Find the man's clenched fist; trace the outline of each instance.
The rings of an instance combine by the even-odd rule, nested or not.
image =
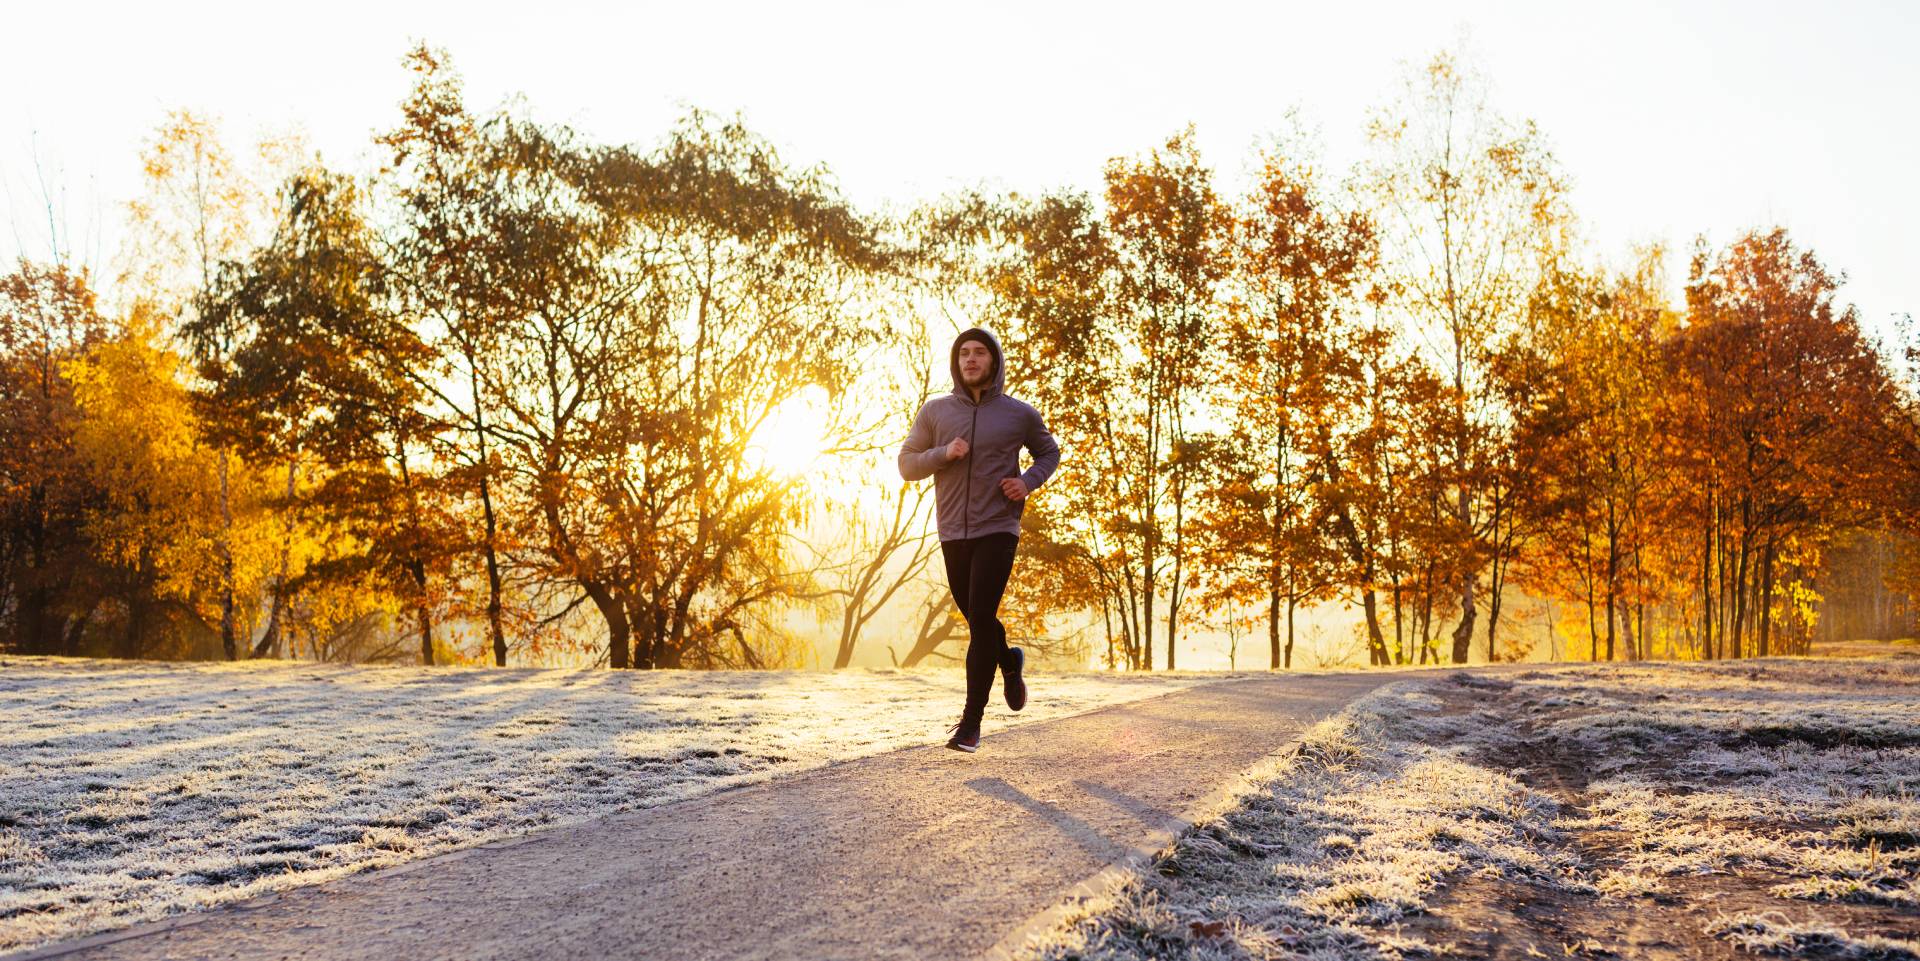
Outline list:
[[[1022,500],[1028,495],[1028,489],[1018,477],[1001,479],[1000,486],[1003,492],[1009,499],[1017,501]]]

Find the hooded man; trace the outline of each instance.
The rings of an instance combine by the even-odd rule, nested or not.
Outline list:
[[[1026,704],[1022,649],[1008,646],[997,611],[1014,562],[1025,499],[1048,479],[1059,463],[1059,450],[1036,408],[1004,394],[1005,366],[1001,344],[989,330],[974,326],[958,334],[949,353],[953,392],[931,398],[920,408],[898,456],[899,473],[908,481],[935,477],[937,526],[951,595],[969,625],[970,638],[966,655],[967,695],[961,718],[946,746],[971,753],[978,748],[981,721],[997,667],[1003,676],[1003,688],[1008,707],[1017,712]],[[1019,449],[1025,446],[1033,462],[1023,474],[1019,469]]]

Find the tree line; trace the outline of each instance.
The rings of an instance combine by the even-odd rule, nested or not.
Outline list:
[[[1224,194],[1189,130],[1106,167],[1100,192],[955,193],[894,216],[856,210],[824,167],[797,169],[739,121],[693,111],[653,147],[602,144],[511,109],[472,111],[443,52],[421,45],[405,59],[415,78],[371,172],[344,173],[287,144],[265,144],[261,188],[200,117],[173,114],[142,156],[148,182],[110,309],[85,268],[23,261],[0,284],[0,639],[22,653],[520,662],[584,656],[614,668],[750,668],[800,664],[807,642],[788,621],[807,608],[832,626],[838,667],[893,614],[917,634],[888,645],[896,664],[948,656],[965,629],[930,572],[929,496],[884,471],[913,406],[943,385],[946,330],[985,320],[1004,335],[1013,390],[1043,410],[1067,457],[1026,513],[1021,572],[1006,603],[1011,633],[1059,657],[1130,669],[1176,668],[1177,641],[1196,630],[1264,630],[1272,668],[1293,666],[1298,613],[1337,604],[1359,610],[1356,648],[1374,665],[1528,657],[1535,643],[1505,605],[1526,597],[1593,658],[1724,657],[1806,652],[1830,594],[1872,596],[1879,632],[1912,629],[1920,442],[1913,341],[1877,342],[1839,297],[1843,278],[1778,228],[1693,247],[1677,304],[1657,247],[1610,264],[1587,255],[1559,165],[1539,130],[1496,113],[1478,76],[1445,54],[1414,71],[1369,120],[1366,157],[1348,171],[1324,170],[1305,136],[1276,137],[1237,196]],[[780,411],[799,402],[823,408],[822,461],[797,474],[751,456]]]

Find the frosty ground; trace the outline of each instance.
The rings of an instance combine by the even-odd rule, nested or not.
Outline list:
[[[1818,958],[1920,959],[1920,658],[1777,660],[1685,665],[1569,666],[1490,676],[1459,672],[1385,687],[1310,731],[1296,754],[1248,774],[1225,802],[1109,896],[1088,901],[1024,947],[1028,958],[1257,958],[1546,957],[1725,958],[1771,955]]]
[[[952,670],[809,672],[641,672],[364,667],[258,662],[199,664],[0,657],[0,952],[33,946],[624,810],[652,806],[824,764],[943,739],[963,700],[964,678]],[[1227,675],[1035,674],[1029,706],[1014,716],[996,701],[987,714],[986,739],[1006,725],[1047,720],[1219,679]]]

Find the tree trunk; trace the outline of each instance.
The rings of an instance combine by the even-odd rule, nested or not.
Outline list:
[[[1597,662],[1599,649],[1599,639],[1596,621],[1595,595],[1591,565],[1589,558],[1585,579],[1586,587],[1586,605],[1589,622],[1589,636],[1590,662]]]
[[[82,613],[75,617],[65,626],[63,634],[61,652],[67,656],[79,656],[81,640],[97,609],[97,605],[89,604]]]
[[[631,629],[626,611],[607,587],[596,582],[583,582],[582,586],[607,624],[609,634],[608,653],[609,669],[626,669],[629,662],[629,645]]]
[[[142,543],[137,552],[134,575],[126,595],[128,611],[127,622],[121,646],[121,657],[128,659],[138,659],[144,652],[144,636],[147,607],[146,599],[149,579],[147,573],[151,556],[150,548]]]
[[[1751,511],[1743,500],[1742,511],[1742,530],[1732,586],[1733,612],[1732,629],[1727,635],[1732,645],[1731,653],[1734,658],[1746,656],[1745,641],[1746,620],[1747,616],[1748,572],[1751,538],[1745,526]]]
[[[1413,660],[1415,655],[1408,651],[1403,621],[1403,589],[1400,576],[1396,573],[1392,578],[1390,591],[1392,602],[1395,633],[1395,649],[1404,660]]]
[[[1144,608],[1142,643],[1142,668],[1149,672],[1153,670],[1154,664],[1152,645],[1154,597],[1153,557],[1151,543],[1152,533],[1149,529],[1146,538],[1149,543],[1145,560],[1144,587],[1142,594],[1142,601]]]
[[[1616,644],[1618,621],[1618,601],[1614,594],[1614,590],[1610,584],[1607,605],[1608,614],[1607,623],[1607,660],[1611,662],[1617,658]]]
[[[1378,623],[1376,592],[1369,582],[1363,593],[1363,603],[1369,635],[1369,650],[1371,663],[1375,666],[1387,666],[1391,664],[1390,657],[1385,647],[1383,634]]]
[[[223,446],[219,451],[218,472],[222,531],[220,543],[221,577],[221,622],[220,629],[222,645],[227,661],[239,659],[235,623],[235,565],[232,546],[233,516],[231,505],[229,474],[229,454]]]
[[[833,670],[841,670],[847,668],[850,664],[857,635],[855,628],[857,613],[855,606],[859,602],[857,597],[848,601],[847,606],[842,615],[842,630],[837,644]]]
[[[1115,585],[1115,602],[1119,609],[1122,640],[1128,671],[1140,670],[1142,662],[1139,625],[1139,599],[1131,569],[1123,564],[1120,581]]]
[[[137,588],[127,596],[128,617],[121,646],[121,656],[126,659],[137,659],[142,652],[145,610],[146,606]]]
[[[1460,587],[1461,605],[1461,619],[1453,634],[1452,662],[1456,664],[1467,664],[1470,658],[1470,648],[1476,616],[1475,601],[1475,591],[1477,584],[1477,571],[1464,571]],[[1458,516],[1463,526],[1471,531],[1469,494],[1463,485],[1458,496]]]
[[[1488,650],[1488,663],[1497,663],[1496,631],[1502,604],[1503,586],[1497,559],[1494,563],[1494,574],[1488,597],[1489,606],[1487,630]]]
[[[1166,670],[1176,670],[1177,626],[1178,615],[1183,598],[1183,565],[1185,552],[1184,533],[1184,475],[1188,467],[1182,460],[1176,477],[1175,492],[1175,517],[1172,585],[1167,609]],[[1179,432],[1176,428],[1176,445]]]
[[[1285,648],[1283,665],[1286,669],[1291,670],[1291,660],[1295,644],[1295,598],[1289,594],[1287,606],[1287,639]]]
[[[434,666],[434,659],[431,616],[426,604],[422,603],[416,607],[416,617],[421,646],[423,666]]]
[[[1435,565],[1430,561],[1423,569],[1420,588],[1420,600],[1416,614],[1420,646],[1419,663],[1425,664],[1430,661],[1437,664],[1440,659],[1434,636]]]
[[[1713,660],[1713,616],[1714,592],[1712,583],[1714,538],[1711,505],[1703,545],[1701,573],[1702,627],[1701,657],[1705,660]]]
[[[1641,659],[1638,642],[1635,633],[1631,609],[1625,600],[1618,601],[1621,627],[1627,659],[1631,661],[1637,661]]]
[[[427,581],[424,563],[416,558],[408,563],[407,568],[414,581],[417,593],[416,604],[417,622],[421,647],[422,666],[434,666],[435,660],[432,638],[432,624],[427,599]]]
[[[1280,669],[1283,664],[1283,653],[1280,640],[1279,622],[1280,592],[1277,574],[1270,578],[1270,586],[1268,612],[1268,634],[1270,646],[1270,669]],[[1291,647],[1291,629],[1290,627],[1286,656],[1290,659]],[[1291,602],[1289,602],[1289,621],[1291,612]]]
[[[1471,642],[1476,619],[1475,598],[1475,589],[1477,585],[1477,575],[1469,573],[1463,580],[1461,588],[1462,617],[1452,636],[1453,644],[1453,664],[1465,664],[1469,662]]]
[[[1657,656],[1653,651],[1650,637],[1647,631],[1646,620],[1646,607],[1644,599],[1639,599],[1636,604],[1637,633],[1640,639],[1642,655],[1649,659]]]
[[[1607,539],[1606,597],[1608,614],[1607,627],[1607,660],[1611,662],[1616,659],[1615,632],[1616,601],[1618,596],[1619,566],[1620,557],[1619,542],[1619,523],[1614,503],[1610,496],[1608,500],[1606,533]]]
[[[1616,656],[1615,646],[1616,610],[1616,588],[1611,571],[1612,564],[1610,560],[1609,566],[1610,570],[1606,591],[1607,628],[1606,641],[1607,661],[1612,662]]]
[[[496,544],[496,518],[491,500],[490,481],[487,470],[483,467],[481,482],[481,496],[485,529],[484,551],[489,593],[486,611],[490,638],[496,666],[506,667],[508,651],[502,624],[502,580],[498,564]]]
[[[395,439],[397,457],[396,463],[407,498],[408,530],[411,535],[411,549],[416,555],[405,562],[405,568],[414,581],[423,666],[434,666],[434,660],[431,631],[431,618],[428,609],[427,580],[424,558],[418,556],[422,543],[418,496],[407,461],[405,436],[396,434]]]
[[[273,598],[266,630],[252,652],[254,659],[269,655],[275,658],[282,657],[281,623],[287,603],[286,596],[293,528],[291,517],[291,504],[296,491],[296,461],[289,457],[285,495],[286,506],[283,510],[283,534]]]
[[[632,631],[632,652],[627,664],[630,668],[638,670],[651,670],[659,666],[666,647],[667,616],[658,598],[641,595],[633,587],[616,592]]]
[[[487,446],[483,404],[479,391],[476,359],[469,353],[467,358],[474,415],[474,432],[476,443],[484,527],[483,551],[488,583],[487,619],[490,639],[496,666],[506,667],[508,653],[502,626],[501,578],[497,556],[497,522],[491,495],[491,468]]]
[[[49,654],[58,652],[52,645],[56,635],[50,629],[49,616],[51,605],[50,592],[40,584],[36,583],[21,591],[15,618],[18,634],[16,641],[19,650],[27,654]],[[37,581],[41,573],[37,570],[30,570],[27,575]]]
[[[1766,657],[1770,655],[1770,634],[1775,544],[1774,538],[1770,535],[1764,549],[1762,563],[1762,582],[1760,602],[1760,617],[1759,656]]]
[[[927,609],[917,634],[915,645],[904,660],[899,661],[899,667],[912,668],[926,657],[931,655],[943,644],[957,635],[956,620],[952,615],[954,609],[951,603],[936,602]]]
[[[1105,663],[1109,670],[1117,669],[1117,653],[1115,647],[1115,637],[1113,629],[1112,608],[1112,602],[1109,591],[1101,591],[1101,603],[1106,646]]]
[[[1509,494],[1495,497],[1492,520],[1493,550],[1490,560],[1489,608],[1487,630],[1488,654],[1487,663],[1497,663],[1497,627],[1505,584],[1503,556],[1508,552],[1500,532],[1500,523],[1503,515],[1509,514],[1512,508],[1504,503],[1513,495]],[[1512,532],[1512,521],[1509,517],[1509,536]]]
[[[1284,498],[1282,493],[1286,488],[1287,440],[1288,434],[1287,423],[1284,414],[1279,419],[1279,429],[1276,433],[1273,455],[1274,477],[1274,503],[1268,531],[1267,560],[1269,575],[1269,599],[1268,622],[1272,668],[1280,668],[1283,663],[1278,627],[1281,592],[1281,563],[1284,515],[1283,510]],[[1290,581],[1288,595],[1288,613],[1289,629],[1284,661],[1289,670],[1293,638],[1292,629],[1293,586]],[[1285,405],[1287,379],[1283,375],[1281,365],[1276,362],[1273,372],[1275,385],[1281,390],[1283,410]]]

